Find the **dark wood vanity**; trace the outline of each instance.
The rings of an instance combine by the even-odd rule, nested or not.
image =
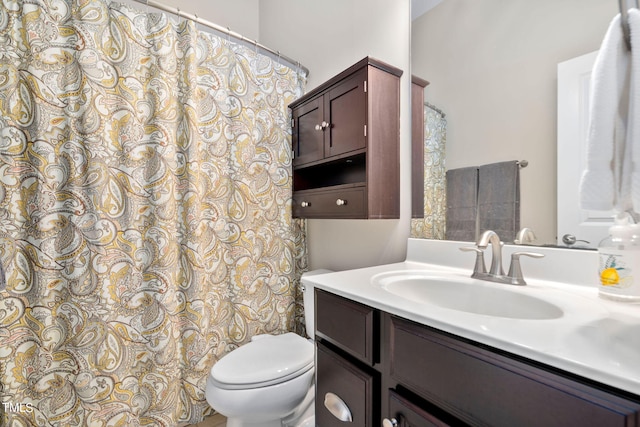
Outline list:
[[[640,397],[474,342],[395,316],[316,288],[316,425],[326,427],[346,425],[325,408],[324,399],[328,392],[337,395],[351,411],[353,426],[394,426],[409,427],[462,425],[485,426],[598,426],[640,426]]]
[[[399,218],[399,157],[400,79],[402,71],[380,61],[367,57],[308,93],[291,104],[292,115],[293,181],[293,216],[305,218]]]

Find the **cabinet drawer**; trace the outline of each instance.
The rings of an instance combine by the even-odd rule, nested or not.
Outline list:
[[[399,427],[447,427],[450,425],[445,422],[440,420],[436,417],[403,397],[392,390],[391,389],[389,396],[389,409],[390,417],[396,419]]]
[[[378,361],[377,343],[378,329],[377,313],[371,308],[324,291],[317,289],[315,291],[316,335],[327,340],[341,349],[370,365]]]
[[[326,190],[307,190],[294,192],[293,197],[293,217],[312,218],[366,218],[366,210],[365,206],[366,194],[365,186],[359,187],[341,188]]]
[[[373,426],[374,400],[374,391],[378,394],[374,376],[370,373],[366,372],[318,343],[317,348],[317,368],[316,401],[316,425],[324,427],[342,426],[346,423],[335,417],[325,404],[328,392],[335,395],[345,404],[352,419],[349,425],[358,426]],[[334,401],[336,397],[329,397]]]
[[[639,426],[639,404],[542,369],[506,357],[451,338],[418,324],[391,316],[391,377],[419,395],[457,417],[474,425],[507,426]]]

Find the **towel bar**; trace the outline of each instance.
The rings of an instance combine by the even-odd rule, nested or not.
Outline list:
[[[629,27],[627,7],[628,0],[618,0],[619,4],[621,19],[621,24],[623,32],[625,43],[628,49],[631,49],[630,29]],[[634,6],[632,7],[638,8],[638,0],[633,1]]]

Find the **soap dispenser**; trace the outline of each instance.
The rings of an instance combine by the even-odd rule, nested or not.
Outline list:
[[[598,247],[599,263],[599,296],[619,301],[632,302],[640,301],[640,225],[634,223],[629,214],[625,213],[617,216],[614,224],[609,230],[609,236],[602,241]]]

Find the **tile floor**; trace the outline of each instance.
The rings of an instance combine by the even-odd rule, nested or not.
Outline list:
[[[197,424],[190,426],[193,427],[226,427],[226,418],[221,415],[216,414],[211,416],[207,417],[201,422]]]

